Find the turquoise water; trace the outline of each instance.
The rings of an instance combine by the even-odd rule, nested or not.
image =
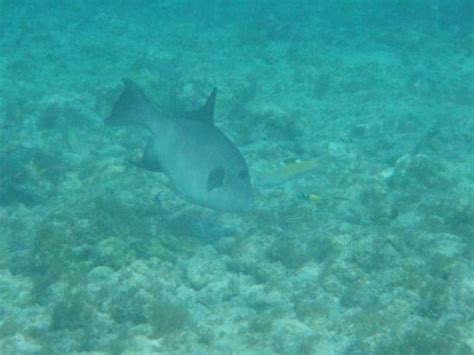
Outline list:
[[[474,4],[471,0],[395,1],[178,1],[0,1],[0,354],[128,353],[133,354],[474,354]],[[109,127],[103,123],[121,92],[123,76],[134,79],[156,105],[172,112],[199,108],[214,87],[219,87],[214,123],[235,143],[249,164],[256,206],[252,212],[225,213],[196,206],[177,194],[166,176],[136,167],[150,133],[139,127]],[[318,160],[318,164],[305,174],[294,174],[294,163]]]

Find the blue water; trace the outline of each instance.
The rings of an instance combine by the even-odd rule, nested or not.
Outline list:
[[[0,1],[0,354],[129,353],[236,354],[474,354],[474,4],[471,0],[325,1],[74,1]],[[136,167],[149,133],[139,127],[109,127],[103,123],[121,92],[123,76],[135,80],[155,104],[171,112],[198,109],[214,86],[219,88],[214,122],[237,146],[249,165],[255,196],[255,210],[243,213],[224,213],[193,205],[176,192],[166,176]],[[318,160],[318,166],[305,174],[295,174],[294,162]],[[285,176],[270,186],[264,182],[286,164]]]

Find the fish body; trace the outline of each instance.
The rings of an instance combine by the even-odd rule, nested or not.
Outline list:
[[[245,211],[253,208],[253,195],[250,175],[246,162],[238,149],[213,123],[213,117],[216,94],[216,88],[211,94],[204,106],[199,110],[191,112],[185,112],[179,115],[172,115],[155,108],[136,84],[129,79],[124,79],[124,90],[115,105],[110,116],[105,120],[108,125],[120,125],[137,124],[146,126],[151,133],[149,140],[142,159],[141,166],[151,171],[162,172],[166,174],[179,194],[189,201],[202,206],[221,211]]]
[[[311,159],[307,160],[298,160],[285,163],[284,165],[273,170],[266,172],[259,177],[258,182],[259,186],[264,187],[272,187],[280,185],[286,182],[306,175],[314,171],[317,167],[319,163],[317,159]]]

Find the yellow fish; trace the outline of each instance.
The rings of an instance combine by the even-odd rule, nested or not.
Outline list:
[[[264,173],[257,179],[257,184],[264,187],[271,187],[279,185],[285,182],[293,179],[298,178],[311,172],[315,170],[318,164],[318,159],[311,159],[309,160],[294,160],[286,163],[282,166],[273,170]]]

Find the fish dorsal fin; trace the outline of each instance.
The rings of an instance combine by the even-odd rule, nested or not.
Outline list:
[[[193,111],[185,112],[184,115],[186,119],[190,119],[197,120],[208,123],[209,124],[213,124],[214,111],[217,92],[217,88],[214,88],[204,105],[200,109]]]

